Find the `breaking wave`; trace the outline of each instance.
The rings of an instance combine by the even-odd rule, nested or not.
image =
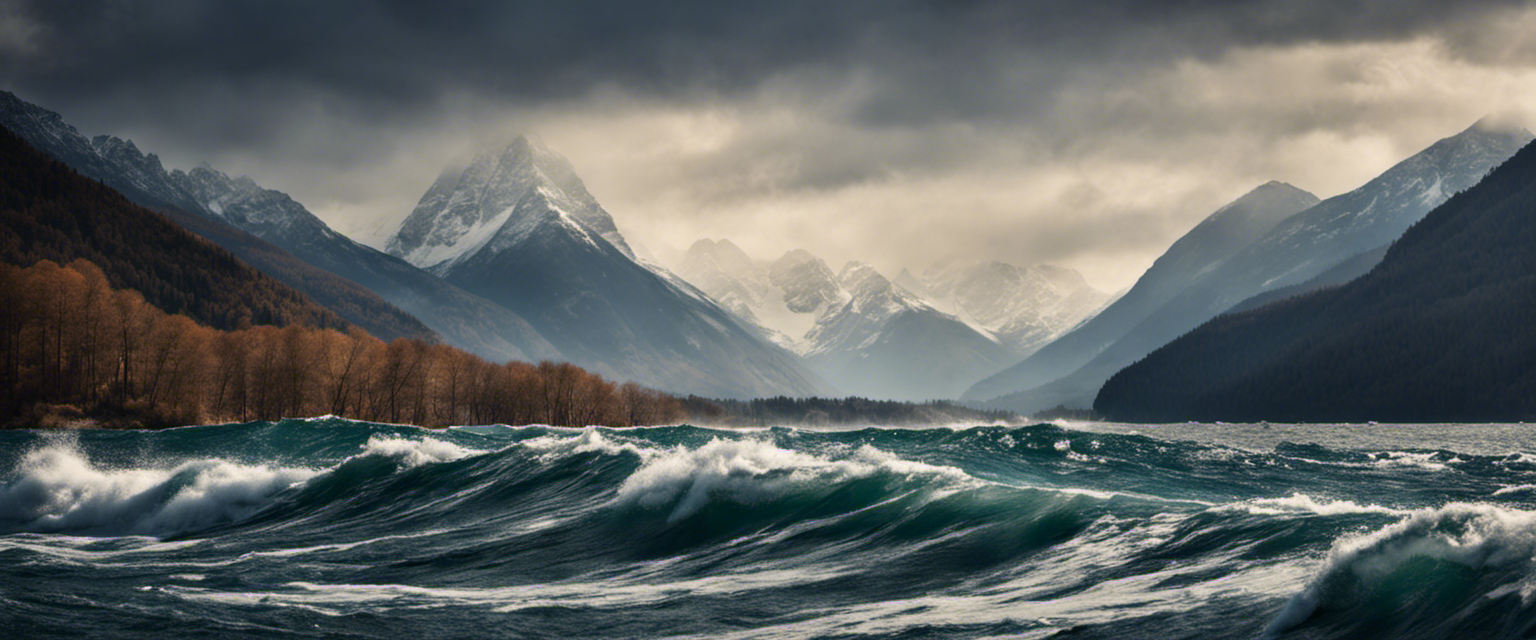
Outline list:
[[[168,630],[208,638],[317,625],[340,637],[457,637],[467,619],[496,637],[1190,637],[1526,637],[1536,630],[1536,468],[1525,454],[1486,456],[1440,451],[1348,451],[1292,444],[1256,451],[1056,427],[827,431],[783,429],[732,431],[681,426],[629,430],[486,427],[432,431],[327,418],[143,432],[85,432],[73,439],[19,431],[0,434],[0,585],[24,580],[29,589],[0,592],[0,609],[22,613],[21,635],[154,637]],[[191,606],[202,616],[189,628],[178,611]]]

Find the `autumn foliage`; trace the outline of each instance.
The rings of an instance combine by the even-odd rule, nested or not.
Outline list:
[[[386,343],[356,328],[348,332],[292,324],[220,331],[149,305],[137,291],[113,289],[104,273],[92,263],[81,259],[64,266],[45,260],[26,269],[0,264],[0,413],[0,423],[26,427],[40,415],[66,408],[85,416],[121,416],[121,424],[164,426],[330,414],[371,421],[437,426],[456,424],[642,425],[675,422],[682,414],[677,398],[630,383],[618,385],[568,363],[492,363],[453,347],[402,338]]]

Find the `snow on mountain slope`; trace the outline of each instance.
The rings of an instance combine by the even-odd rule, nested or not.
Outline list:
[[[811,367],[854,395],[905,400],[921,400],[957,397],[971,382],[996,371],[1016,359],[1017,354],[991,336],[979,332],[956,317],[939,310],[916,295],[895,284],[867,264],[851,262],[836,277],[843,294],[826,300],[824,309],[804,339],[804,354]]]
[[[1074,270],[1048,265],[1021,267],[995,261],[949,261],[926,269],[920,281],[924,295],[937,307],[955,315],[995,337],[1022,355],[1027,355],[1103,308],[1110,296],[1089,286],[1081,274]]]
[[[508,224],[521,224],[524,234],[537,222],[513,216],[532,207],[531,201],[538,200],[551,211],[558,212],[577,235],[596,234],[630,258],[635,257],[608,214],[590,194],[567,160],[527,137],[519,137],[499,152],[480,152],[465,167],[453,166],[442,172],[398,230],[386,243],[386,251],[418,266],[442,271],[482,249],[499,234],[504,244],[515,244],[517,229]]]

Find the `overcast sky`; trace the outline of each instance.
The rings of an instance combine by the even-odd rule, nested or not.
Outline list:
[[[1326,197],[1352,189],[1397,161],[1493,112],[1531,126],[1536,109],[1536,7],[1529,2],[1448,0],[1074,0],[1070,1],[886,0],[456,2],[175,0],[0,0],[0,87],[59,112],[88,135],[116,133],[183,169],[203,162],[289,193],[342,231],[377,245],[410,210],[446,162],[477,145],[529,130],[570,159],[627,236],[664,259],[702,237],[728,238],[762,259],[802,246],[838,265],[857,258],[890,272],[957,255],[1075,267],[1105,291],[1129,286],[1162,250],[1211,211],[1263,182],[1277,178]]]

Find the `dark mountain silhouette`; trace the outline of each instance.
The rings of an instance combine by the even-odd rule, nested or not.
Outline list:
[[[1473,187],[1452,197],[1397,239],[1373,271],[1347,284],[1215,319],[1112,376],[1098,396],[1094,407],[1110,419],[1142,421],[1222,420],[1439,422],[1444,421],[1508,421],[1536,419],[1536,250],[1536,147],[1527,146]]]
[[[1075,407],[1089,406],[1105,380],[1121,369],[1181,335],[1254,296],[1307,281],[1360,254],[1389,243],[1451,195],[1476,183],[1492,169],[1533,139],[1529,131],[1495,126],[1485,120],[1431,145],[1353,191],[1336,196],[1285,219],[1254,242],[1215,267],[1076,370],[1055,381],[995,400],[997,406],[1028,412],[1063,404]]]
[[[1073,372],[1123,336],[1173,298],[1195,284],[1204,275],[1256,240],[1284,219],[1318,203],[1318,197],[1285,183],[1271,182],[1260,186],[1213,213],[1174,243],[1125,294],[1094,317],[1008,369],[977,384],[966,393],[967,398],[983,400],[1049,383]]]

